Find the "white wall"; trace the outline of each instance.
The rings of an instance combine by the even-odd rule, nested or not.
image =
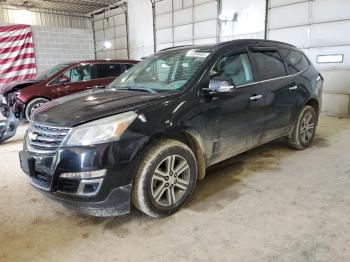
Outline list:
[[[61,63],[94,59],[95,57],[94,50],[93,31],[84,29],[62,28],[56,28],[36,26],[32,26],[33,37],[38,74],[56,65]]]
[[[335,0],[331,1],[327,0],[300,1],[296,0],[271,0],[270,5],[268,22],[268,38],[287,42],[295,45],[305,51],[311,59],[317,68],[321,70],[325,78],[323,108],[323,112],[330,115],[336,115],[345,116],[350,114],[350,36],[349,32],[350,28],[350,0]],[[345,60],[341,63],[327,63],[323,64],[317,63],[317,55],[342,54]]]
[[[129,35],[129,39],[130,59],[140,59],[147,56],[153,54],[154,47],[153,42],[153,25],[152,8],[151,4],[149,0],[128,0],[128,17]]]
[[[0,5],[0,26],[14,24],[18,23],[31,25],[32,29],[36,60],[38,74],[58,64],[68,62],[93,59],[95,58],[95,52],[91,22],[86,18],[80,17],[76,17],[70,14],[61,14],[61,15],[50,13],[40,13],[40,10],[32,11],[15,10],[3,8]]]
[[[227,18],[229,20],[233,17],[236,12],[237,16],[237,21],[231,21],[221,22],[221,30],[220,41],[226,41],[236,39],[247,38],[264,39],[265,23],[265,16],[266,4],[265,0],[243,0],[245,1],[222,0],[222,4],[221,13],[223,18]]]

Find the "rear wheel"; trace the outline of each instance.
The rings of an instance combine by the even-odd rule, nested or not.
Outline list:
[[[30,121],[32,113],[38,108],[45,103],[49,101],[48,99],[42,98],[36,98],[29,102],[25,110],[25,114],[27,121]]]
[[[133,186],[132,201],[134,205],[142,212],[152,217],[159,218],[171,215],[184,206],[191,196],[195,186],[197,178],[197,167],[196,160],[190,148],[183,143],[173,140],[163,140],[149,148],[143,158],[137,171]]]
[[[291,135],[288,139],[289,145],[293,148],[298,150],[302,150],[310,146],[314,138],[316,129],[317,121],[317,115],[314,108],[310,106],[304,106],[298,118],[297,122]]]

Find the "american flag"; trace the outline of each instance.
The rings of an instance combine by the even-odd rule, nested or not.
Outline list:
[[[12,26],[6,26],[0,27],[0,86],[4,84],[8,83],[12,81],[18,81],[32,79],[36,76],[36,65],[31,27],[27,25],[14,25]]]

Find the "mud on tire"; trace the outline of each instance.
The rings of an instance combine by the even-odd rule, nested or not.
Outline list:
[[[188,146],[178,141],[169,139],[162,139],[149,147],[146,151],[140,163],[133,183],[132,196],[132,202],[134,206],[142,212],[154,218],[159,218],[168,216],[176,212],[187,203],[191,196],[195,187],[197,179],[197,166],[195,156]]]
[[[299,115],[292,134],[288,138],[288,143],[290,147],[294,149],[301,150],[305,149],[310,146],[313,141],[315,134],[318,118],[314,108],[309,105],[304,106]]]

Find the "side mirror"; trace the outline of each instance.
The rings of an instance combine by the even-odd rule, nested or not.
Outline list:
[[[210,80],[209,87],[207,90],[209,91],[209,93],[214,95],[217,94],[226,94],[234,92],[234,91],[236,88],[235,84],[233,83],[231,79],[215,77]]]
[[[58,80],[59,84],[65,84],[71,81],[70,80],[68,77],[67,77],[63,75],[59,77]]]

